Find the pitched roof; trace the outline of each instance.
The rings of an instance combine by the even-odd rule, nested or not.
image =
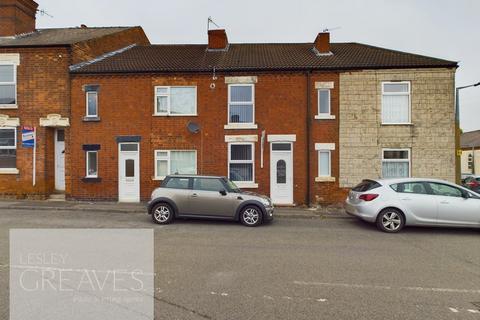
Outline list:
[[[465,148],[480,147],[480,130],[476,130],[476,131],[467,132],[462,134],[461,137],[461,148]]]
[[[319,55],[314,52],[312,43],[264,43],[246,44],[229,44],[228,50],[207,50],[207,45],[194,44],[190,45],[159,45],[137,46],[123,52],[79,68],[73,68],[73,73],[132,73],[155,72],[200,72],[211,71],[214,67],[219,71],[280,70],[295,70],[318,69],[326,70],[351,69],[396,68],[447,67],[457,67],[457,62],[445,60],[397,51],[356,43],[331,43],[331,55]]]
[[[33,32],[19,35],[12,37],[0,37],[0,47],[19,47],[42,46],[67,46],[79,42],[101,37],[119,32],[130,28],[132,27],[97,27],[93,28],[85,27],[78,27],[76,28],[61,28],[39,29]]]

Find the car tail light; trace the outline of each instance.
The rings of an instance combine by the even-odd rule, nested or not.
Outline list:
[[[478,181],[474,180],[471,181],[466,184],[472,187],[476,187],[480,185],[480,183]]]
[[[363,194],[358,197],[360,198],[358,199],[363,200],[367,202],[371,201],[375,199],[380,195],[377,194]]]

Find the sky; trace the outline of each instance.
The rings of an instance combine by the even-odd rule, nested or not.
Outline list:
[[[42,28],[86,25],[91,26],[141,25],[152,43],[207,43],[207,20],[209,16],[221,27],[226,29],[230,43],[251,42],[313,42],[317,34],[326,28],[331,28],[331,42],[357,42],[446,59],[460,62],[456,75],[456,85],[461,86],[480,82],[480,40],[479,0],[298,0],[294,1],[276,0],[181,0],[165,1],[143,0],[84,0],[80,1],[50,0],[37,0],[39,7],[54,17],[38,14],[37,27]],[[460,91],[461,128],[465,131],[480,130],[480,86]]]

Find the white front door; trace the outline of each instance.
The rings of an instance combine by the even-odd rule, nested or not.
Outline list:
[[[293,146],[291,142],[271,142],[270,163],[270,195],[274,204],[293,204],[293,152],[292,150]]]
[[[140,186],[139,147],[139,143],[119,143],[119,175],[118,179],[119,187],[119,202],[140,202]]]
[[[55,189],[61,191],[65,191],[65,131],[62,129],[56,129],[55,132],[55,138],[54,136],[55,142]]]

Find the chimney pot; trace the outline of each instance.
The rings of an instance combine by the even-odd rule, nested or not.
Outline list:
[[[0,37],[11,36],[32,32],[36,30],[36,15],[38,4],[32,0],[1,0],[0,17]]]
[[[208,49],[212,49],[217,50],[226,49],[228,45],[228,40],[227,35],[225,29],[217,29],[213,30],[208,30]]]
[[[322,32],[317,35],[314,44],[315,49],[321,54],[326,54],[330,53],[330,33],[328,32]]]

